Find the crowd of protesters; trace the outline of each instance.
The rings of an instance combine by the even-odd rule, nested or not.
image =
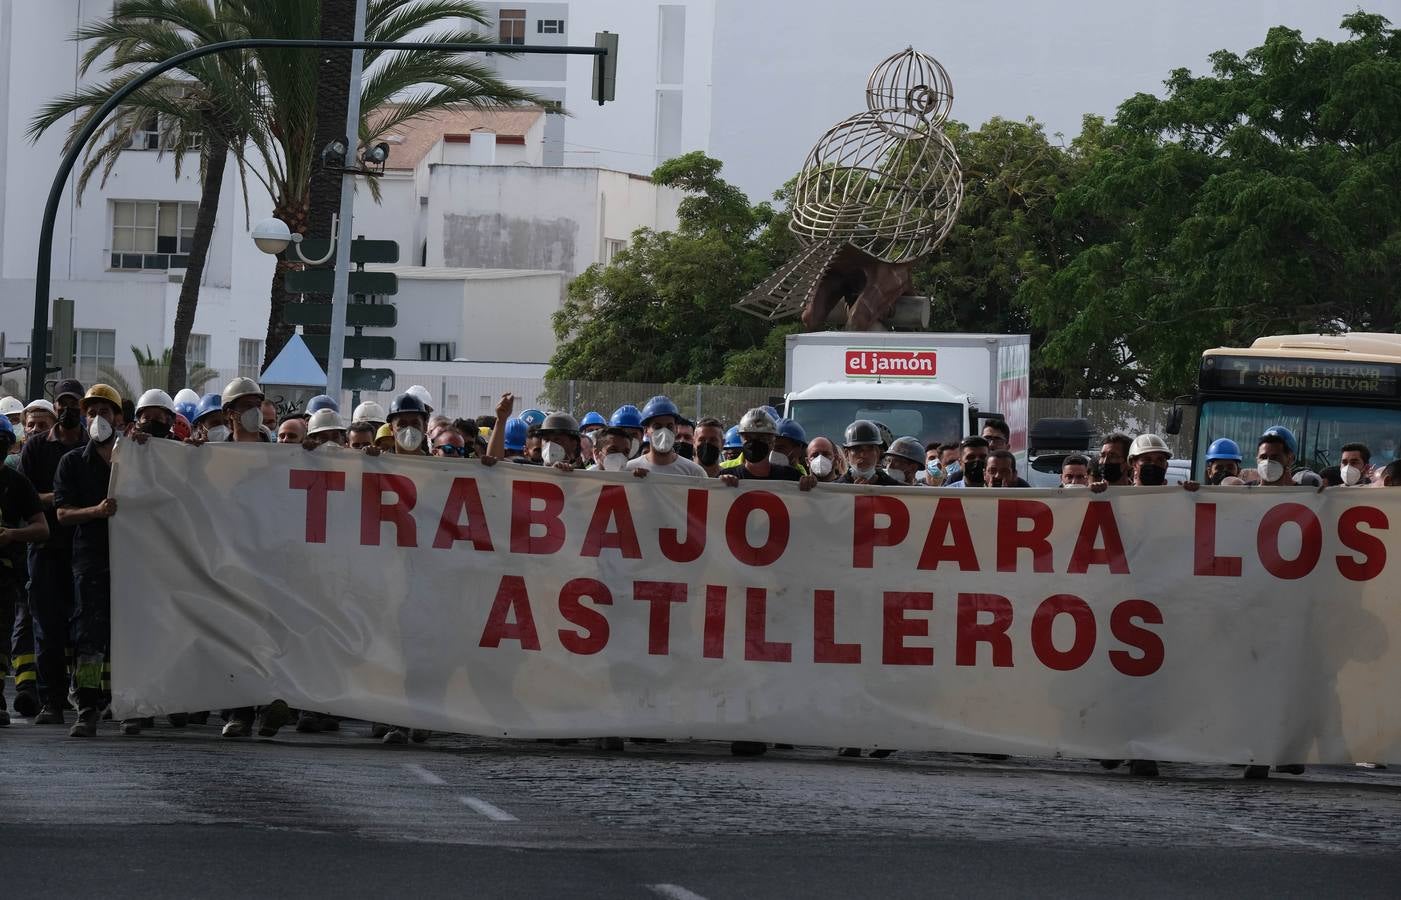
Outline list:
[[[768,406],[750,409],[732,427],[716,418],[690,419],[666,396],[581,417],[532,409],[516,413],[513,395],[504,394],[493,415],[464,420],[438,414],[427,391],[418,385],[395,397],[388,409],[365,401],[346,418],[333,397],[316,396],[302,409],[282,416],[254,380],[237,377],[219,393],[146,391],[135,403],[105,384],[57,383],[51,400],[0,400],[0,611],[0,656],[0,666],[8,659],[15,683],[13,710],[37,726],[63,726],[74,712],[70,737],[96,736],[110,692],[110,580],[106,522],[119,512],[108,492],[111,456],[117,439],[293,444],[312,450],[329,445],[369,454],[403,454],[582,470],[714,478],[731,487],[748,480],[792,481],[804,492],[829,483],[962,489],[1024,487],[1005,421],[987,421],[979,433],[942,443],[893,434],[881,422],[858,418],[839,437],[807,436],[802,426]],[[1338,465],[1317,474],[1297,465],[1298,442],[1288,428],[1273,425],[1261,434],[1249,457],[1229,438],[1213,440],[1206,455],[1205,480],[1214,485],[1349,487],[1401,486],[1401,459],[1375,468],[1367,445],[1344,444]],[[1167,484],[1171,448],[1156,434],[1105,436],[1097,453],[1069,453],[1060,465],[1061,488],[1100,491]],[[339,719],[273,702],[264,707],[224,710],[223,736],[275,735],[284,725],[311,732],[339,729]],[[426,732],[376,723],[370,736],[390,744],[427,740]],[[169,716],[173,727],[207,724],[208,711]],[[120,732],[133,735],[155,724],[148,718],[121,721]],[[761,755],[769,745],[735,741],[735,755]],[[1130,760],[1131,773],[1156,776],[1154,760]],[[11,723],[0,681],[0,727]],[[1249,766],[1246,777],[1267,777],[1268,766]],[[842,755],[860,756],[860,748],[841,748]],[[619,738],[607,738],[604,747],[622,746]],[[1278,771],[1299,772],[1303,766],[1280,766]]]

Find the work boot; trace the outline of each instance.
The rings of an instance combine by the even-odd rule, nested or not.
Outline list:
[[[613,752],[624,750],[624,743],[622,738],[618,737],[604,737],[596,739],[596,750]]]
[[[33,720],[33,725],[61,725],[65,724],[65,717],[62,708],[48,705],[45,705]]]
[[[262,708],[257,718],[257,732],[260,737],[274,737],[282,726],[291,721],[291,711],[285,701],[276,700]]]
[[[1275,766],[1275,771],[1286,774],[1297,775],[1304,774],[1306,770],[1305,766],[1301,764],[1288,764],[1284,765],[1279,765]]]
[[[870,757],[880,759],[886,758],[896,752],[896,749],[884,748],[875,749],[870,752]]]
[[[858,747],[847,747],[843,748],[839,748],[838,757],[853,758],[858,758],[862,756],[862,750]]]
[[[31,719],[39,712],[41,705],[36,690],[27,688],[18,688],[13,703],[14,711],[18,716]]]
[[[143,719],[124,719],[120,725],[120,734],[130,736],[138,735],[142,732]]]
[[[301,711],[298,716],[295,728],[295,731],[299,733],[320,733],[323,729],[322,721],[316,713],[305,711]]]
[[[762,742],[748,741],[733,741],[730,747],[732,755],[736,756],[751,757],[759,756],[765,754],[768,748],[766,744]]]
[[[1159,769],[1156,761],[1152,760],[1131,760],[1129,764],[1130,775],[1142,777],[1159,777]]]
[[[1097,762],[1106,770],[1113,770],[1123,765],[1124,760],[1120,759],[1102,759]]]
[[[1250,765],[1245,767],[1243,775],[1244,779],[1249,780],[1263,780],[1269,778],[1269,766],[1263,765]]]
[[[408,740],[408,735],[405,729],[398,727],[393,727],[386,732],[382,739],[382,744],[395,745],[407,744]]]
[[[98,723],[100,719],[100,711],[95,707],[86,707],[79,711],[77,720],[70,730],[69,736],[77,738],[95,737],[97,733]]]
[[[234,711],[222,729],[222,737],[251,737],[253,723],[251,710],[240,709]]]
[[[177,729],[182,729],[187,726],[189,719],[188,713],[175,713],[167,716],[167,720],[170,727]]]
[[[383,739],[390,730],[390,726],[382,723],[373,723],[370,734],[370,738],[377,740]]]

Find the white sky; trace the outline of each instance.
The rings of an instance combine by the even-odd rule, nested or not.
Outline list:
[[[994,116],[1017,119],[1034,115],[1051,134],[1076,135],[1085,112],[1112,116],[1118,104],[1138,91],[1161,94],[1163,80],[1174,67],[1207,72],[1208,54],[1220,48],[1240,52],[1262,44],[1269,26],[1284,25],[1301,30],[1306,38],[1341,39],[1341,17],[1359,8],[1356,0],[1094,0],[975,2],[971,0],[865,0],[859,4],[832,0],[718,0],[711,153],[725,163],[724,177],[744,188],[757,202],[799,171],[807,151],[829,126],[864,108],[863,90],[870,70],[882,59],[908,45],[937,57],[949,71],[956,91],[952,117],[977,125]],[[1401,0],[1371,0],[1365,7],[1401,26]]]

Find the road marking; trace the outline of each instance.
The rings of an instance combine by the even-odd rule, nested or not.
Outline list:
[[[645,886],[651,891],[668,900],[706,900],[702,896],[681,886],[672,884],[652,884]]]
[[[433,785],[444,785],[448,782],[417,763],[407,763],[403,766],[426,783]]]
[[[478,798],[467,796],[458,796],[458,801],[489,819],[500,822],[510,822],[519,821],[516,817],[493,805]]]
[[[1308,847],[1328,852],[1343,852],[1343,848],[1333,845],[1285,835],[1281,835],[1231,823],[1224,823],[1226,827],[1234,831],[1271,841],[1285,842]]]

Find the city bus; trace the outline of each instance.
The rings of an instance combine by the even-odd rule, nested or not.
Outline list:
[[[1244,468],[1252,468],[1259,437],[1269,426],[1282,425],[1292,430],[1299,443],[1296,465],[1319,471],[1338,462],[1342,444],[1362,441],[1371,449],[1373,465],[1382,465],[1401,455],[1401,335],[1384,333],[1351,333],[1336,335],[1313,334],[1259,338],[1248,348],[1214,348],[1203,352],[1196,398],[1197,419],[1192,468],[1194,479],[1203,481],[1206,451],[1213,439],[1230,438],[1241,446]]]

